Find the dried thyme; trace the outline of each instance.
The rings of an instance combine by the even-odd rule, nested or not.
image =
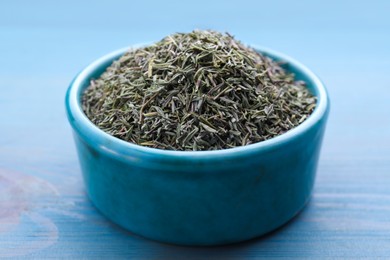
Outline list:
[[[210,31],[194,31],[190,33],[179,33],[169,36],[150,46],[130,50],[114,63],[97,79],[92,81],[82,97],[83,109],[90,120],[104,131],[116,137],[132,143],[156,148],[174,150],[216,150],[246,145],[262,141],[280,135],[303,122],[314,110],[317,101],[302,81],[295,81],[294,75],[285,71],[278,63],[235,40],[231,35]]]

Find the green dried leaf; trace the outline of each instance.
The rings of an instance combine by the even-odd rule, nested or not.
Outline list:
[[[223,34],[213,31],[194,31],[190,33],[178,33],[171,35],[152,45],[128,51],[116,61],[97,79],[92,81],[84,93],[82,101],[83,109],[90,120],[104,131],[114,136],[130,142],[155,148],[177,150],[214,150],[235,147],[263,141],[283,133],[303,122],[312,113],[316,106],[316,99],[306,87],[304,82],[295,80],[294,75],[284,70],[284,65],[256,52],[233,38],[229,33]]]

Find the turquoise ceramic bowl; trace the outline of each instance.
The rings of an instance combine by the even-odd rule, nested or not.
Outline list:
[[[293,218],[308,203],[312,190],[329,108],[328,96],[324,86],[310,70],[291,58],[259,47],[258,51],[275,59],[287,62],[284,68],[296,74],[297,78],[306,81],[310,90],[318,97],[318,104],[312,115],[300,125],[284,134],[266,141],[241,147],[215,151],[170,151],[144,147],[126,142],[108,135],[90,122],[82,110],[80,101],[84,89],[88,86],[91,79],[96,78],[116,59],[126,51],[123,49],[109,54],[92,63],[79,74],[70,85],[66,97],[66,107],[68,118],[72,128],[87,192],[94,205],[109,219],[134,233],[154,240],[183,245],[218,245],[238,242],[260,236],[277,228]]]

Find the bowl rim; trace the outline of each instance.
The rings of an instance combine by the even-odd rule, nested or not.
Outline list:
[[[86,81],[89,82],[93,74],[98,70],[103,71],[115,60],[119,58],[122,54],[130,49],[138,48],[146,44],[137,44],[111,52],[92,62],[79,73],[73,80],[68,88],[65,99],[66,110],[68,119],[74,131],[81,135],[87,143],[103,152],[110,154],[115,157],[121,157],[125,160],[132,159],[143,155],[149,158],[156,159],[160,162],[165,160],[178,162],[182,160],[187,161],[195,159],[202,160],[223,159],[241,157],[254,152],[258,152],[276,148],[289,142],[301,136],[315,125],[322,119],[327,116],[329,109],[329,99],[327,91],[324,85],[316,75],[304,65],[289,56],[274,50],[264,47],[256,45],[248,45],[256,51],[276,59],[284,61],[306,76],[311,82],[317,98],[317,104],[315,109],[310,116],[297,126],[280,135],[267,140],[243,146],[218,150],[204,151],[183,151],[167,150],[143,146],[128,142],[113,136],[103,131],[90,121],[83,111],[81,104],[81,99],[82,91]]]

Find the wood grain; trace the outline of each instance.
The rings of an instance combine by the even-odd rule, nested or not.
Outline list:
[[[69,1],[56,4],[48,1],[13,2],[0,3],[0,257],[35,258],[66,258],[194,259],[201,258],[213,259],[304,258],[390,258],[390,36],[389,1],[350,4],[331,1],[314,4],[310,1],[277,3],[269,2],[247,2],[249,9],[243,4],[199,1],[195,4],[162,1],[154,3],[111,1],[95,3]],[[71,134],[64,112],[64,95],[68,84],[78,71],[97,57],[121,47],[141,42],[158,40],[165,35],[177,31],[187,31],[199,27],[230,31],[243,41],[271,47],[297,58],[318,73],[328,87],[331,98],[331,113],[321,156],[313,198],[304,211],[288,224],[267,236],[240,244],[222,247],[198,248],[181,247],[153,242],[134,235],[112,224],[99,214],[86,197]],[[148,14],[136,10],[150,10]],[[175,15],[166,15],[175,10]]]

